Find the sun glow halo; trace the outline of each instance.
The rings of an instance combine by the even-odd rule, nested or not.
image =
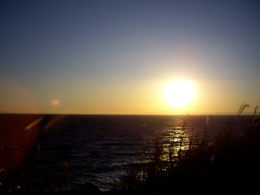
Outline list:
[[[194,99],[195,93],[193,85],[189,82],[188,81],[178,80],[179,81],[174,81],[166,84],[164,91],[164,95],[167,102],[173,107],[174,107],[178,108],[186,106],[188,104]]]

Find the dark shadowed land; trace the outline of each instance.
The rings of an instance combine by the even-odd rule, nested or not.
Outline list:
[[[66,173],[67,165],[64,164],[63,174],[47,178],[34,178],[34,169],[33,165],[34,157],[28,155],[24,157],[16,170],[5,175],[5,170],[1,168],[1,194],[20,194],[24,193],[29,194],[170,194],[198,193],[202,194],[215,193],[248,193],[256,192],[258,188],[259,179],[257,178],[260,172],[260,161],[259,157],[260,151],[260,127],[258,123],[258,117],[255,112],[251,119],[250,125],[243,130],[243,134],[238,133],[236,124],[241,114],[248,105],[242,105],[235,119],[227,124],[226,128],[222,129],[214,139],[210,139],[206,123],[204,131],[202,135],[195,134],[189,137],[189,149],[186,150],[176,149],[177,145],[181,147],[184,143],[184,138],[177,142],[166,143],[158,134],[155,135],[154,144],[154,152],[150,163],[142,163],[129,166],[125,176],[113,183],[114,189],[104,193],[92,184],[86,183],[81,189],[75,190],[67,190],[66,183]],[[185,130],[187,120],[183,120],[183,130]],[[28,136],[30,139],[34,139],[33,135]],[[206,120],[210,120],[209,116]]]

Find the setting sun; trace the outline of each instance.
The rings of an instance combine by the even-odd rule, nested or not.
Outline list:
[[[191,102],[194,99],[195,93],[193,85],[189,82],[188,81],[178,80],[179,81],[174,81],[166,84],[165,88],[164,93],[165,98],[170,105],[174,107],[181,107],[185,106]]]

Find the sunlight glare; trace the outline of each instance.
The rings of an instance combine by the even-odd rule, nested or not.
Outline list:
[[[190,82],[182,80],[178,80],[166,84],[164,91],[164,95],[166,100],[169,104],[170,106],[178,108],[183,107],[187,105],[194,99],[195,93],[193,85]]]

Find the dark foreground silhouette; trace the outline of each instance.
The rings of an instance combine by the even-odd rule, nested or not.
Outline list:
[[[256,115],[256,109],[249,126],[244,129],[242,135],[237,134],[236,123],[240,115],[248,105],[242,105],[235,120],[228,123],[226,128],[220,131],[218,135],[213,139],[209,139],[206,123],[203,135],[194,135],[189,138],[189,149],[186,150],[176,149],[178,145],[181,146],[182,142],[171,142],[166,146],[164,141],[156,133],[154,141],[154,152],[151,158],[151,162],[146,164],[130,165],[124,177],[113,184],[113,190],[104,192],[91,183],[87,183],[80,189],[68,190],[66,186],[65,173],[68,165],[64,164],[63,176],[55,178],[43,178],[35,180],[33,176],[33,162],[33,157],[28,157],[21,163],[19,168],[6,176],[5,170],[1,169],[0,176],[1,180],[0,194],[88,194],[92,195],[107,194],[174,194],[197,193],[201,194],[218,193],[254,193],[259,191],[258,189],[260,169],[260,126],[257,125],[258,119]],[[168,156],[168,161],[162,160],[162,155]],[[186,127],[187,117],[183,123],[183,130]]]

